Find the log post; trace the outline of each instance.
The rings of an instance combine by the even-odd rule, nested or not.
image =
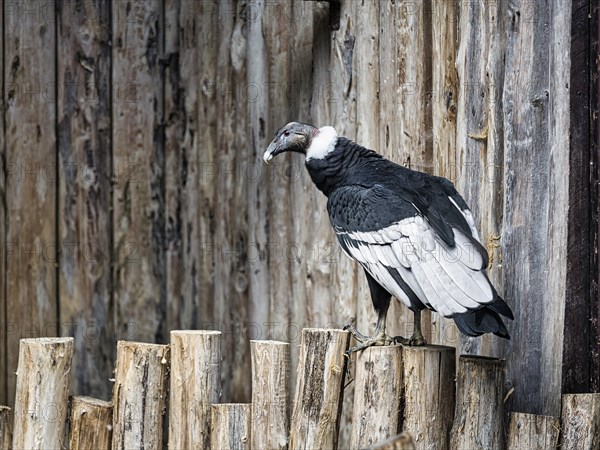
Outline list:
[[[351,448],[363,448],[386,441],[390,437],[397,435],[399,427],[402,390],[402,346],[378,346],[368,348],[358,353],[356,357],[355,381],[355,394],[354,398],[351,443]]]
[[[71,398],[71,404],[69,448],[74,450],[81,449],[110,450],[112,437],[112,403],[90,397],[76,396]]]
[[[211,416],[211,405],[219,401],[221,386],[220,380],[221,340],[221,331],[172,331],[170,334],[171,358],[169,417],[169,448],[179,449],[188,448],[210,448]]]
[[[113,429],[112,450],[118,450],[145,449],[145,450],[162,449],[164,418],[166,403],[169,361],[169,346],[134,342],[121,341],[117,342],[117,357],[115,371],[115,383],[113,389]]]
[[[252,409],[250,404],[213,404],[212,409],[211,449],[216,450],[250,450],[251,414]]]
[[[349,333],[343,330],[331,329],[303,329],[302,334],[295,396],[290,435],[290,449],[336,448],[343,395],[344,379],[347,360],[345,355],[349,342]]]
[[[251,348],[252,372],[252,409],[251,432],[251,449],[287,449],[288,443],[289,417],[289,393],[290,347],[288,343],[273,341],[257,341],[253,340],[250,344]]]
[[[536,449],[545,450],[553,450],[557,448],[560,429],[560,421],[558,417],[519,413],[511,413],[508,431],[507,442],[507,446],[508,450]],[[566,449],[571,447],[562,447]]]
[[[464,355],[459,357],[459,366],[457,375],[456,402],[454,422],[451,433],[450,448],[454,450],[471,449],[485,450],[494,448],[501,450],[505,448],[505,444],[503,432],[503,420],[504,410],[503,395],[505,376],[505,360],[476,356],[468,356]]]
[[[0,450],[7,450],[11,449],[12,433],[11,408],[4,406],[0,406]]]
[[[571,450],[596,449],[600,448],[600,393],[594,393],[592,394],[564,394],[562,400],[562,421],[561,448]]]
[[[21,339],[20,343],[14,414],[13,449],[58,449],[64,447],[66,417],[67,413],[69,383],[73,352],[73,338],[39,338],[35,339]]]
[[[435,450],[446,450],[449,446],[449,439],[454,415],[455,399],[455,385],[456,363],[455,348],[442,346],[425,346],[423,347],[405,347],[403,352],[405,405],[404,409],[402,429],[409,432],[414,438],[419,447]]]
[[[407,432],[403,432],[398,435],[394,436],[383,442],[377,444],[368,448],[367,450],[417,450],[414,440],[411,434]]]

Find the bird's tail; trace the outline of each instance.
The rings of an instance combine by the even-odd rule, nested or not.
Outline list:
[[[492,333],[498,336],[506,339],[510,339],[507,329],[500,315],[502,315],[510,319],[515,319],[509,306],[505,303],[503,299],[497,296],[495,301],[478,310],[462,314],[455,315],[453,318],[457,326],[462,333],[471,336],[479,336],[486,333]]]

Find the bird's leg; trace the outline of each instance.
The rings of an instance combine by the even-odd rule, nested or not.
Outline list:
[[[386,325],[386,319],[388,307],[386,306],[378,310],[378,315],[375,333],[372,337],[366,336],[357,331],[355,327],[351,325],[344,326],[344,329],[349,331],[360,344],[347,350],[347,356],[354,352],[362,350],[371,346],[378,345],[378,346],[389,345],[393,343],[394,339],[387,335],[385,331]]]
[[[414,325],[412,337],[408,339],[401,336],[394,337],[394,341],[403,345],[410,346],[422,346],[428,344],[422,334],[421,327],[421,310],[414,311]]]

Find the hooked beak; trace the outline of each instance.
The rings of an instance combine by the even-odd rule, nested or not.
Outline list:
[[[264,151],[263,158],[264,162],[267,164],[274,158],[276,150],[277,145],[273,142],[272,141],[265,152]]]

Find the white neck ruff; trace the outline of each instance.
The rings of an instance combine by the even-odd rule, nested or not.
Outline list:
[[[325,126],[320,128],[319,129],[319,133],[313,138],[311,143],[306,152],[306,161],[313,159],[323,159],[334,150],[336,144],[338,139],[338,133],[332,126]]]

